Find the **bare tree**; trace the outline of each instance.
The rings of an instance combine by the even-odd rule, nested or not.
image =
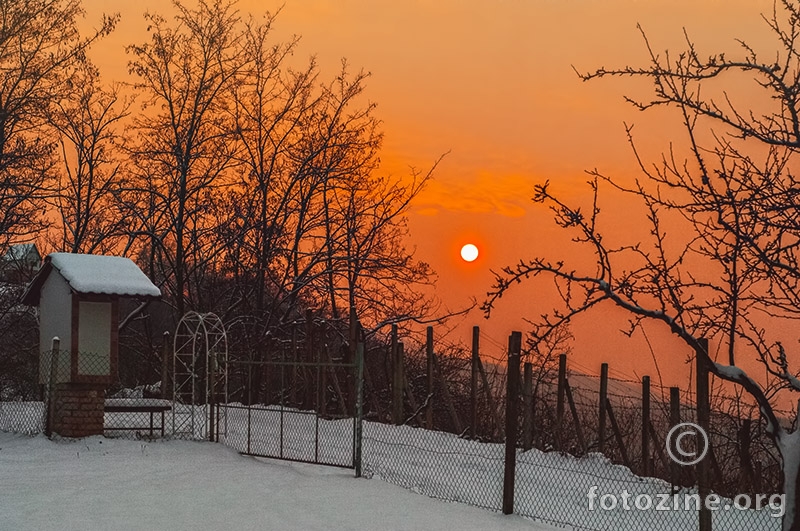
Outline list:
[[[539,388],[549,386],[556,381],[558,366],[558,359],[561,354],[571,354],[574,338],[568,322],[563,322],[541,337],[537,335],[542,329],[534,324],[534,330],[529,333],[522,352],[525,362],[532,363],[533,377],[533,387],[532,392],[533,396],[539,396]],[[547,390],[552,394],[552,389],[548,388]]]
[[[123,222],[115,200],[123,186],[122,158],[120,153],[124,148],[119,124],[128,116],[131,100],[120,95],[119,87],[103,88],[98,80],[99,72],[88,60],[82,60],[65,91],[63,99],[54,103],[47,113],[47,121],[57,135],[60,154],[60,163],[50,188],[54,191],[48,199],[60,217],[58,238],[54,246],[59,251],[89,253],[111,250],[122,235]]]
[[[0,241],[3,245],[10,239],[28,237],[44,224],[40,202],[46,193],[46,175],[52,164],[53,144],[42,131],[46,111],[53,101],[57,101],[67,87],[74,63],[83,57],[91,44],[112,31],[118,17],[104,17],[98,30],[86,37],[81,36],[77,27],[78,19],[84,14],[79,0],[33,0],[22,2],[11,0],[1,0],[0,5],[0,124]]]
[[[543,338],[576,315],[610,302],[630,313],[632,330],[647,320],[664,324],[707,364],[715,376],[742,387],[757,404],[769,435],[782,455],[786,508],[783,530],[800,530],[798,514],[800,432],[782,424],[776,412],[780,389],[800,391],[797,369],[790,366],[787,340],[796,341],[787,325],[797,319],[800,296],[798,253],[800,225],[797,220],[799,186],[791,168],[800,142],[800,116],[796,94],[800,93],[800,53],[797,48],[800,33],[800,6],[792,0],[784,0],[766,20],[776,36],[780,50],[776,57],[763,62],[753,49],[743,43],[741,53],[701,56],[687,36],[687,49],[676,57],[656,54],[645,39],[651,63],[643,68],[602,69],[582,76],[585,80],[608,76],[628,76],[649,79],[655,92],[647,102],[630,101],[643,111],[658,105],[674,108],[682,117],[688,150],[683,158],[672,149],[653,165],[641,159],[628,126],[628,131],[643,177],[631,185],[592,171],[590,203],[584,206],[569,204],[551,193],[548,183],[536,186],[534,200],[551,207],[557,224],[573,234],[573,241],[591,251],[594,261],[570,263],[541,257],[502,270],[484,307],[487,312],[514,283],[528,277],[548,277],[557,284],[561,305],[539,321],[537,335]],[[646,241],[613,243],[622,236],[605,233],[600,215],[600,183],[638,199],[646,209],[650,232]],[[740,99],[729,91],[731,78],[752,79],[769,98],[763,109],[747,110],[750,99]],[[767,375],[750,375],[739,363],[744,356],[761,361]],[[712,352],[705,351],[702,338],[709,340]],[[723,353],[714,360],[713,350]]]
[[[211,246],[213,230],[217,225],[214,209],[224,187],[229,184],[224,175],[233,162],[232,128],[226,119],[226,92],[240,68],[239,17],[232,3],[223,0],[199,1],[197,9],[191,9],[176,0],[172,3],[178,12],[172,25],[159,15],[146,14],[152,38],[149,43],[130,46],[127,51],[133,55],[129,71],[139,79],[134,86],[142,95],[146,107],[136,121],[137,137],[132,150],[136,184],[130,187],[127,202],[131,218],[135,220],[129,230],[132,239],[144,236],[146,254],[180,316],[188,305],[202,307],[197,286],[201,283],[204,270],[219,253]]]
[[[274,303],[282,298],[287,279],[285,267],[276,267],[284,258],[300,202],[298,197],[307,173],[306,162],[315,155],[304,151],[299,142],[312,121],[312,111],[318,96],[314,95],[317,72],[313,59],[303,70],[291,70],[285,61],[295,48],[297,39],[281,44],[272,43],[272,26],[275,15],[267,15],[264,21],[247,20],[242,42],[243,66],[231,92],[234,130],[238,145],[237,158],[240,170],[237,184],[227,201],[229,211],[223,235],[232,272],[237,280],[236,298],[231,302],[231,306],[241,306],[240,311],[252,313],[267,326],[280,316]]]
[[[330,83],[318,84],[315,62],[298,71],[287,69],[284,59],[296,44],[267,45],[272,17],[264,24],[249,23],[245,40],[245,65],[234,88],[236,134],[239,142],[241,187],[232,192],[229,207],[232,214],[226,230],[234,273],[243,280],[236,303],[255,300],[253,310],[267,326],[295,318],[305,307],[316,306],[336,319],[346,315],[349,307],[359,308],[361,316],[375,322],[376,316],[419,315],[426,302],[411,286],[428,281],[429,267],[413,260],[404,243],[406,233],[404,217],[411,201],[426,184],[431,174],[416,175],[407,183],[377,173],[378,153],[382,138],[372,103],[361,104],[368,75],[361,71],[351,76],[344,61],[339,75]]]

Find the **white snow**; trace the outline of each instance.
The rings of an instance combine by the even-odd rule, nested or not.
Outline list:
[[[234,526],[208,525],[210,529],[271,529],[278,526],[259,510],[298,515],[301,520],[288,520],[280,529],[442,529],[450,519],[462,529],[552,529],[526,520],[507,518],[472,506],[501,509],[504,445],[465,440],[452,434],[409,427],[365,422],[363,445],[364,474],[373,480],[354,480],[352,471],[239,457],[233,449],[256,454],[277,455],[300,460],[319,459],[331,464],[348,465],[352,458],[352,419],[324,420],[309,412],[271,407],[248,410],[244,406],[228,404],[218,419],[227,434],[219,438],[229,445],[168,440],[142,441],[94,438],[68,443],[53,443],[41,437],[27,438],[0,433],[0,529],[42,529],[43,515],[28,527],[5,526],[4,514],[17,515],[14,523],[22,522],[31,511],[50,510],[66,521],[89,522],[91,518],[104,518],[102,504],[91,496],[108,499],[122,524],[103,520],[116,529],[145,529],[127,516],[137,513],[125,504],[150,504],[167,515],[167,506],[180,513],[154,528],[188,529],[204,520],[195,516],[213,508],[230,512]],[[622,508],[590,511],[588,494],[611,495],[649,496],[654,500],[671,489],[665,481],[640,477],[594,453],[580,460],[570,456],[531,450],[517,455],[515,512],[550,523],[581,526],[585,529],[695,529],[698,521],[696,510],[629,510]],[[762,510],[732,510],[731,500],[723,500],[722,509],[712,513],[715,529],[779,530],[779,507],[762,506]],[[40,430],[44,411],[42,403],[0,402],[0,428],[34,433]],[[106,428],[149,426],[148,413],[106,413]],[[48,503],[58,489],[50,485],[49,470],[55,483],[87,507],[87,516],[64,505]],[[168,417],[165,431],[203,437],[206,423],[174,432]],[[191,407],[173,405],[177,420],[190,418]],[[684,489],[676,498],[681,508],[696,491]],[[462,503],[441,505],[413,493]],[[61,478],[74,478],[79,485],[67,489]],[[207,411],[199,409],[194,412],[195,421],[204,420]],[[357,517],[353,524],[345,519],[352,510]],[[29,486],[18,498],[15,486]],[[77,525],[64,529],[109,528]],[[291,494],[283,495],[283,485],[291,485]],[[319,447],[315,447],[314,433],[319,433]],[[471,516],[452,516],[460,511]],[[371,513],[383,520],[370,520]]]
[[[355,479],[351,470],[243,457],[220,444],[171,440],[147,442],[96,437],[72,441],[51,441],[42,436],[32,438],[0,432],[0,529],[27,531],[112,529],[117,530],[271,530],[434,530],[441,529],[546,531],[556,529],[515,516],[507,516],[461,504],[441,502],[377,480]]]
[[[48,256],[54,268],[58,270],[73,290],[82,293],[159,297],[161,292],[130,258],[115,256],[63,253],[53,253]]]
[[[736,381],[740,381],[745,379],[748,380],[750,379],[744,372],[742,369],[736,366],[729,365],[725,365],[720,363],[715,363],[715,368],[719,373],[721,375],[730,380]]]

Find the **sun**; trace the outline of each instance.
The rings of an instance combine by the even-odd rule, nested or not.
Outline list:
[[[478,258],[479,252],[478,248],[472,243],[464,245],[461,249],[460,254],[463,260],[467,262],[472,262]]]

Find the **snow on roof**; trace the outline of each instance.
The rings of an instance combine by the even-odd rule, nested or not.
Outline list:
[[[45,258],[45,264],[23,294],[22,300],[27,304],[38,304],[39,294],[42,284],[53,269],[59,272],[75,292],[83,294],[95,294],[157,298],[161,296],[161,292],[138,267],[133,261],[126,257],[65,253],[52,253]]]

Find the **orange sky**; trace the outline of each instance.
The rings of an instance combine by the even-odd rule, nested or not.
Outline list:
[[[530,202],[533,184],[548,178],[569,193],[583,193],[584,170],[595,168],[617,175],[633,175],[633,160],[625,142],[623,121],[636,123],[640,142],[651,155],[666,146],[676,128],[676,117],[668,113],[639,114],[622,101],[622,95],[645,95],[645,87],[624,79],[580,83],[571,66],[581,70],[644,63],[646,55],[635,24],[642,23],[656,50],[680,48],[684,26],[699,46],[701,54],[734,49],[739,36],[766,50],[774,49],[759,13],[771,11],[772,0],[287,0],[277,23],[277,36],[302,35],[299,60],[315,53],[324,72],[333,73],[342,57],[372,73],[368,93],[384,123],[383,170],[402,176],[411,165],[424,169],[444,152],[451,151],[436,172],[436,180],[415,204],[410,221],[418,258],[430,263],[439,272],[438,294],[452,310],[463,306],[472,296],[483,299],[492,278],[489,271],[530,256],[560,249],[546,213]],[[612,361],[612,367],[627,374],[654,374],[652,361],[641,339],[624,342],[603,331],[620,326],[610,315],[596,314],[579,325],[574,363],[598,371],[599,360]],[[89,22],[104,12],[122,11],[119,29],[94,52],[105,77],[125,80],[127,59],[123,46],[146,39],[141,13],[163,10],[162,0],[140,0],[122,3],[110,0],[85,0]],[[524,328],[522,317],[534,317],[548,308],[537,305],[537,288],[528,285],[505,297],[489,323],[476,310],[456,331],[468,342],[469,327],[480,323],[495,342],[503,343],[510,330]],[[482,256],[468,267],[458,257],[458,248],[469,240],[479,244]],[[241,11],[258,13],[281,4],[263,0],[240,0]],[[670,383],[684,382],[683,371],[663,367]],[[625,211],[614,212],[616,222],[625,222]]]

